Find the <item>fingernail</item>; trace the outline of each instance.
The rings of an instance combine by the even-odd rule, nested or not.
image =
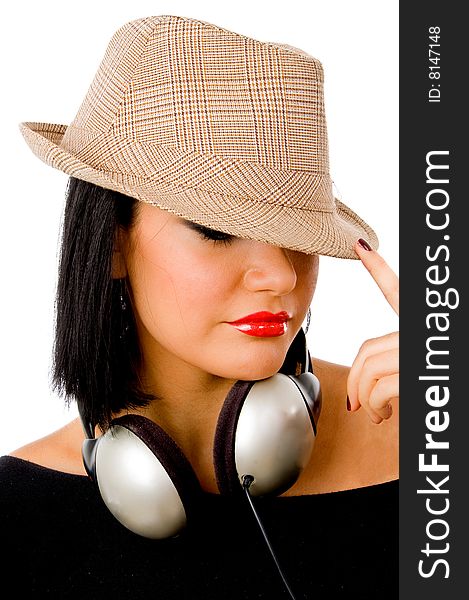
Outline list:
[[[350,401],[348,395],[347,396],[347,410],[350,411],[351,411],[351,406]]]
[[[372,248],[364,239],[360,238],[358,241],[358,243],[364,250],[371,251],[372,249]]]

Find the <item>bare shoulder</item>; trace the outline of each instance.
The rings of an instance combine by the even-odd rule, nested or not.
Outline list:
[[[322,391],[322,407],[312,459],[296,485],[290,490],[290,494],[302,494],[323,493],[373,485],[397,479],[399,475],[399,418],[398,403],[393,403],[393,414],[391,418],[377,425],[371,421],[363,409],[353,412],[347,411],[347,380],[350,367],[312,358],[313,370],[320,380]]]
[[[346,385],[348,374],[350,370],[350,367],[316,358],[313,357],[312,360],[314,373],[315,373],[323,384],[323,386],[329,388],[333,382],[346,392]]]
[[[82,463],[81,452],[81,447],[84,436],[79,418],[74,420],[57,430],[39,439],[25,445],[11,452],[10,455],[19,458],[56,470],[74,474],[86,474]]]

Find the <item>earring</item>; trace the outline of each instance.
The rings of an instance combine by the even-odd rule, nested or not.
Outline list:
[[[310,326],[311,316],[311,308],[308,308],[306,319],[306,325],[304,329],[305,336],[308,331]]]
[[[127,335],[129,328],[127,312],[128,305],[127,300],[126,279],[121,277],[120,282],[119,298],[121,313],[121,330],[120,337],[121,341],[124,341]]]

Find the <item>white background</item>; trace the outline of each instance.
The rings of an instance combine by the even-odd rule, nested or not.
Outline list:
[[[259,40],[287,43],[300,48],[320,59],[325,69],[325,100],[329,135],[331,172],[341,199],[378,231],[381,254],[397,273],[398,269],[398,2],[390,0],[252,1],[216,2],[212,0],[105,2],[85,0],[78,2],[32,1],[9,3],[2,10],[1,62],[2,92],[0,101],[2,131],[0,145],[2,172],[1,211],[0,376],[0,454],[6,453],[61,426],[76,416],[75,409],[65,409],[63,400],[52,393],[49,382],[58,243],[67,176],[43,164],[30,152],[17,128],[20,121],[39,121],[66,124],[72,121],[100,62],[112,34],[127,21],[145,16],[171,14],[204,20]],[[321,258],[319,283],[313,303],[309,343],[313,356],[344,364],[351,364],[363,340],[398,329],[398,319],[359,261]]]

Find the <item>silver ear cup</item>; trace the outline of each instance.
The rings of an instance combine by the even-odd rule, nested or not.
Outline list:
[[[315,428],[310,407],[314,404],[314,399],[306,398],[308,393],[319,394],[319,382],[313,374],[303,374],[301,379],[279,373],[268,379],[256,382],[250,389],[244,401],[239,415],[234,442],[236,470],[241,483],[243,475],[251,475],[255,478],[250,488],[251,495],[278,494],[291,487],[307,464],[311,456],[315,439]]]
[[[163,466],[156,456],[138,436],[124,427],[116,425],[99,438],[96,454],[95,470],[97,483],[103,500],[116,519],[133,532],[145,537],[157,539],[170,537],[178,533],[186,524],[186,512],[177,489]]]
[[[298,386],[308,407],[308,410],[312,419],[315,435],[317,434],[317,424],[320,416],[322,405],[322,393],[319,379],[312,372],[304,372],[297,376],[289,376]]]

